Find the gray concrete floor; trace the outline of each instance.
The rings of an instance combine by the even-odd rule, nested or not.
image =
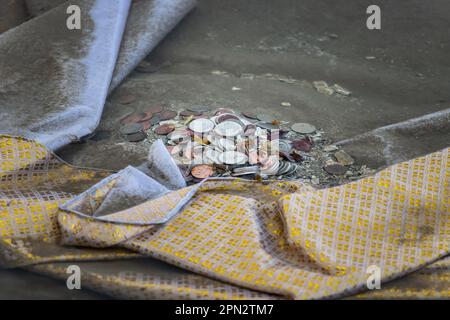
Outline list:
[[[157,103],[169,104],[178,110],[187,105],[199,103],[267,113],[284,120],[310,122],[324,129],[331,141],[339,141],[376,128],[450,107],[450,92],[448,88],[450,81],[450,3],[445,0],[420,1],[416,0],[391,1],[381,0],[375,2],[382,8],[382,30],[372,32],[366,28],[366,7],[374,1],[358,0],[245,0],[200,0],[198,6],[146,60],[163,66],[159,72],[152,74],[133,73],[110,97],[100,128],[113,132],[109,140],[69,146],[59,153],[63,158],[78,165],[118,169],[130,164],[140,164],[145,157],[146,150],[138,147],[124,154],[117,131],[117,120],[126,113]],[[19,271],[0,271],[0,298],[96,298],[84,293],[64,293],[60,283]],[[352,91],[352,98],[325,96],[316,92],[310,85],[314,80],[323,80],[341,85]],[[117,96],[126,91],[137,95],[139,99],[134,105],[125,107],[117,103]],[[290,84],[270,79],[267,73],[295,78],[299,83]],[[253,80],[241,79],[241,73],[252,73],[261,76]],[[289,101],[293,107],[281,107],[280,102]],[[213,70],[225,71],[226,75],[211,74]],[[231,91],[232,86],[241,87],[242,91]],[[428,142],[432,151],[434,147],[432,136]],[[375,60],[367,60],[366,56],[374,56]]]
[[[269,114],[282,120],[308,122],[324,129],[331,141],[340,141],[379,127],[413,118],[450,107],[450,92],[447,87],[450,80],[450,62],[448,58],[450,42],[450,6],[447,1],[435,0],[426,4],[420,1],[377,1],[382,10],[382,29],[373,31],[366,28],[366,9],[370,1],[348,0],[343,1],[281,0],[276,2],[265,0],[231,1],[199,1],[199,6],[179,25],[146,60],[163,67],[159,72],[149,75],[135,72],[112,94],[106,107],[100,128],[117,132],[119,118],[132,110],[143,110],[151,104],[168,104],[179,110],[190,104],[208,104],[216,107],[223,106]],[[68,147],[60,153],[65,159],[76,164],[119,169],[130,163],[139,164],[145,158],[146,148],[140,148],[122,153],[124,147],[116,144],[123,141],[117,134],[109,140]],[[337,83],[352,91],[352,98],[324,96],[311,87],[311,81],[324,80],[332,84]],[[126,107],[119,104],[116,98],[125,92],[135,94],[139,100],[134,104]],[[268,73],[298,80],[296,85],[269,79]],[[252,73],[259,76],[256,80],[241,79],[241,73]],[[215,70],[226,72],[226,76],[211,74]],[[293,107],[281,107],[280,102],[290,102]],[[242,88],[242,91],[231,91],[234,86]],[[367,56],[374,56],[375,60],[366,60]]]

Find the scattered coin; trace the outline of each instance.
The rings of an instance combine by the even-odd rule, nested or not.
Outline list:
[[[196,119],[189,124],[189,128],[193,131],[199,133],[205,133],[209,132],[214,129],[214,124],[211,120],[207,119]]]
[[[251,136],[255,135],[257,129],[256,125],[252,124],[248,125],[247,125],[244,130],[244,136]]]
[[[244,175],[255,174],[259,172],[259,166],[249,166],[247,167],[234,168],[232,176],[240,176]]]
[[[159,135],[167,135],[175,130],[175,126],[170,124],[165,124],[158,127],[154,130],[155,133]]]
[[[200,165],[195,167],[191,170],[191,172],[192,176],[198,179],[205,179],[213,175],[214,174],[214,170],[213,166],[209,165]]]
[[[232,151],[236,149],[236,146],[233,140],[225,139],[227,138],[223,138],[218,140],[217,145],[221,150],[226,151]]]
[[[151,120],[147,121],[149,122],[151,126],[153,126],[161,122],[161,120],[159,116],[157,115],[155,116],[153,116]]]
[[[334,156],[339,164],[346,166],[353,165],[354,163],[354,159],[344,151],[342,150],[335,152],[334,155]]]
[[[260,163],[262,163],[261,170],[261,174],[268,175],[276,175],[279,169],[279,157],[277,156],[270,156],[264,161]]]
[[[125,135],[128,135],[137,133],[143,130],[143,125],[138,123],[132,123],[131,124],[127,124],[123,125],[120,129],[120,132]]]
[[[295,160],[290,154],[283,152],[280,151],[279,153],[280,157],[281,157],[291,162],[296,162]]]
[[[136,112],[129,115],[128,115],[119,121],[123,124],[127,124],[136,123],[142,121],[146,116],[146,114],[144,113],[136,113]]]
[[[216,121],[218,124],[228,120],[238,120],[239,122],[239,117],[233,114],[229,113],[225,113],[220,115],[219,115],[216,120]]]
[[[296,172],[296,171],[298,168],[298,166],[296,164],[283,161],[281,161],[279,165],[279,168],[277,174],[278,176],[285,175],[289,176]]]
[[[292,148],[291,143],[289,140],[280,140],[279,139],[278,146],[279,151],[284,153],[289,154]]]
[[[244,164],[247,162],[248,158],[246,155],[240,152],[232,151],[227,151],[220,154],[219,159],[221,163],[232,165],[237,164]]]
[[[249,150],[248,153],[248,157],[249,161],[248,159],[249,164],[257,164],[258,162],[258,151],[253,149],[254,150]]]
[[[205,106],[193,106],[181,112],[177,118],[177,112],[169,109],[163,110],[163,106],[152,106],[143,112],[135,112],[120,120],[122,124],[120,131],[126,140],[136,143],[147,138],[146,131],[152,128],[155,134],[168,137],[163,139],[172,156],[185,165],[185,177],[195,182],[210,176],[218,176],[225,177],[250,175],[256,179],[267,179],[272,176],[278,179],[312,179],[311,172],[321,177],[319,183],[328,184],[333,179],[342,179],[338,176],[346,177],[351,180],[357,173],[360,177],[360,172],[346,170],[345,165],[351,165],[355,161],[347,154],[342,152],[335,146],[323,146],[324,139],[320,138],[321,133],[313,125],[306,123],[296,123],[291,126],[287,122],[279,121],[268,115],[257,115],[248,110],[240,113],[226,108],[217,109],[215,117],[204,113],[210,109]],[[322,162],[322,174],[315,172],[319,168],[315,162]],[[317,144],[313,152],[307,154],[314,145],[315,140]],[[336,177],[324,178],[325,172]],[[132,110],[132,107],[124,107],[123,112]],[[295,133],[299,133],[304,136],[300,138]],[[336,159],[330,160],[331,153]],[[338,94],[339,88],[333,86]],[[286,102],[282,106],[289,106]],[[225,164],[219,169],[221,163]]]
[[[126,139],[130,142],[138,142],[142,141],[147,138],[147,133],[146,135],[143,131],[128,135],[127,134]]]
[[[247,118],[252,119],[258,119],[257,115],[251,112],[245,111],[246,112],[242,112],[242,115]]]
[[[343,175],[347,172],[347,168],[344,166],[340,164],[336,163],[332,164],[329,164],[324,167],[324,169],[327,173],[335,175]]]
[[[220,161],[220,156],[222,152],[219,151],[211,148],[206,148],[205,152],[204,154],[206,159],[208,159],[211,163],[216,164],[218,164]]]
[[[146,131],[148,130],[153,126],[152,121],[154,119],[152,119],[142,122],[141,123],[143,127],[143,130]]]
[[[187,130],[176,130],[174,131],[168,135],[168,139],[172,140],[173,141],[178,141],[186,139],[191,137],[191,132],[190,132]]]
[[[143,117],[140,121],[140,122],[144,122],[149,120],[152,119],[153,115],[153,113],[151,113],[147,111],[147,112],[142,113]]]
[[[300,151],[306,152],[310,152],[312,148],[313,144],[311,139],[306,138],[304,139],[300,139],[292,141],[292,146],[295,150]]]
[[[184,117],[197,116],[201,116],[202,114],[202,112],[193,111],[187,110],[180,112],[180,116]]]
[[[310,124],[306,123],[296,123],[291,126],[292,130],[298,133],[303,134],[310,134],[316,131],[317,130],[316,127]]]
[[[233,110],[226,108],[219,108],[215,113],[215,114],[213,115],[218,116],[225,113],[233,113]]]
[[[163,107],[159,105],[154,105],[156,106],[151,106],[153,107],[148,108],[146,112],[150,113],[155,114],[161,113],[163,111]]]
[[[169,110],[161,112],[158,116],[161,121],[169,120],[174,119],[177,115],[178,114],[174,111]]]
[[[214,130],[218,135],[228,137],[234,137],[242,133],[243,129],[241,125],[235,122],[231,121],[224,121],[216,126]]]
[[[136,101],[136,97],[133,95],[123,95],[119,97],[119,103],[123,105],[131,104],[132,103]]]

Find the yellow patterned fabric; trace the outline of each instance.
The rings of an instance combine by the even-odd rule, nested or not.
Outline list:
[[[59,261],[105,259],[121,257],[137,256],[125,250],[116,248],[103,251],[93,249],[87,250],[82,250],[75,248],[64,248],[59,245],[60,239],[60,232],[57,222],[58,207],[65,202],[111,174],[109,171],[76,168],[64,163],[40,144],[21,138],[6,136],[0,136],[0,266],[11,267],[21,266],[49,261]]]
[[[377,266],[381,271],[383,283],[430,265],[425,270],[442,262],[438,260],[449,254],[450,237],[449,182],[449,149],[393,166],[365,179],[334,188],[317,190],[297,182],[260,182],[241,180],[210,180],[201,185],[192,199],[171,221],[161,225],[139,225],[123,222],[137,215],[146,221],[163,217],[177,202],[167,202],[164,207],[151,202],[110,215],[107,221],[78,214],[69,210],[58,210],[57,206],[78,192],[68,192],[65,198],[57,193],[56,205],[51,210],[41,206],[39,212],[44,218],[39,220],[30,206],[41,201],[31,194],[44,194],[71,183],[81,186],[78,193],[86,189],[102,178],[98,172],[73,168],[62,163],[43,151],[36,157],[39,145],[19,138],[3,137],[0,141],[0,180],[10,184],[1,188],[0,217],[0,232],[2,244],[9,249],[9,255],[3,258],[3,265],[22,265],[40,262],[34,252],[40,243],[52,243],[56,249],[58,240],[65,245],[80,246],[80,255],[87,254],[85,250],[100,259],[124,256],[133,252],[159,259],[197,274],[207,282],[148,278],[138,280],[132,274],[124,277],[90,275],[94,287],[109,286],[115,290],[145,287],[147,291],[164,293],[163,298],[238,298],[279,297],[301,299],[343,297],[367,290],[368,266]],[[25,184],[17,176],[33,177],[34,161],[49,162],[43,158],[60,163],[42,169],[45,176]],[[11,192],[17,192],[22,186],[29,194],[15,194],[17,199],[36,202],[23,202],[20,207],[23,213],[18,213],[10,206]],[[62,274],[54,264],[30,267],[38,272]],[[187,188],[167,195],[173,199],[181,199],[187,192]],[[420,297],[420,290],[405,290],[405,297]],[[401,297],[401,290],[394,286],[387,295]],[[450,291],[440,288],[439,297],[450,297]],[[448,277],[448,268],[444,273],[435,276],[431,281]],[[379,290],[368,297],[383,296],[383,290]],[[13,264],[14,257],[21,257],[23,263]],[[46,179],[49,187],[37,192],[44,184]],[[62,253],[54,261],[65,261]],[[24,240],[32,239],[33,243],[24,246]],[[58,247],[63,252],[76,248]],[[15,220],[16,214],[28,220]],[[46,259],[40,261],[52,261],[48,251]],[[434,296],[429,292],[422,292],[423,296]],[[22,258],[27,249],[30,257]],[[71,203],[84,200],[77,197]],[[120,223],[114,221],[114,216],[120,218]],[[71,256],[66,261],[77,257]]]

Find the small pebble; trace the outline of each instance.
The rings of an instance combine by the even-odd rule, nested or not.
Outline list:
[[[343,175],[347,172],[347,168],[344,166],[338,163],[333,163],[335,164],[329,164],[325,166],[324,165],[324,169],[327,173],[335,175]]]
[[[354,163],[354,159],[344,151],[342,150],[335,152],[334,155],[334,156],[339,164],[346,166],[353,165]]]

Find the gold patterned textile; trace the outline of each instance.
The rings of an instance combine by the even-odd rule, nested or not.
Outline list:
[[[109,171],[76,168],[64,163],[43,146],[27,139],[0,135],[0,266],[15,267],[50,261],[61,261],[103,259],[123,257],[131,257],[137,255],[126,250],[114,248],[103,251],[93,249],[83,250],[76,248],[64,248],[59,245],[60,239],[60,233],[56,217],[58,213],[58,206],[86,189],[90,186],[110,175]]]
[[[437,261],[449,254],[450,238],[449,187],[449,149],[396,165],[381,171],[373,176],[335,188],[317,190],[297,182],[260,182],[241,180],[208,180],[203,185],[172,192],[166,196],[111,215],[106,220],[79,214],[72,209],[84,202],[83,196],[75,197],[59,210],[58,205],[91,186],[107,175],[105,172],[73,168],[60,162],[37,144],[20,138],[0,137],[0,181],[5,181],[0,190],[0,232],[2,246],[9,250],[0,262],[9,266],[25,265],[40,262],[74,260],[77,256],[64,256],[66,250],[79,250],[81,259],[125,257],[133,252],[159,259],[202,276],[215,284],[196,288],[195,282],[165,282],[162,286],[168,288],[165,298],[176,298],[182,287],[190,298],[233,298],[282,297],[299,299],[343,297],[366,290],[367,268],[373,265],[380,267],[383,283],[437,262],[421,271],[443,262]],[[164,224],[154,225],[152,221],[159,220],[178,203],[172,199],[183,199],[193,188],[198,188],[191,201],[184,206],[178,214]],[[59,242],[76,247],[58,247],[63,253],[51,260],[51,252],[43,258],[33,253],[43,242],[57,248]],[[52,266],[44,265],[33,267],[38,272],[51,273]],[[148,278],[148,289],[158,291],[157,280]],[[115,288],[128,281],[135,285],[137,279],[132,280],[119,278]],[[51,209],[47,207],[43,195],[53,196]],[[78,192],[66,192],[67,185],[77,184]],[[444,289],[439,290],[440,297],[450,297],[450,292]],[[448,278],[448,268],[437,278]],[[136,217],[142,217],[144,223],[140,225],[135,223]],[[383,295],[383,289],[366,296]],[[43,171],[34,177],[35,168]],[[420,289],[408,296],[420,295]],[[33,205],[38,205],[40,209],[29,209]],[[91,280],[98,286],[102,281]],[[433,296],[428,292],[423,292],[424,296]],[[41,167],[35,163],[45,163]],[[224,285],[231,289],[223,290]]]

